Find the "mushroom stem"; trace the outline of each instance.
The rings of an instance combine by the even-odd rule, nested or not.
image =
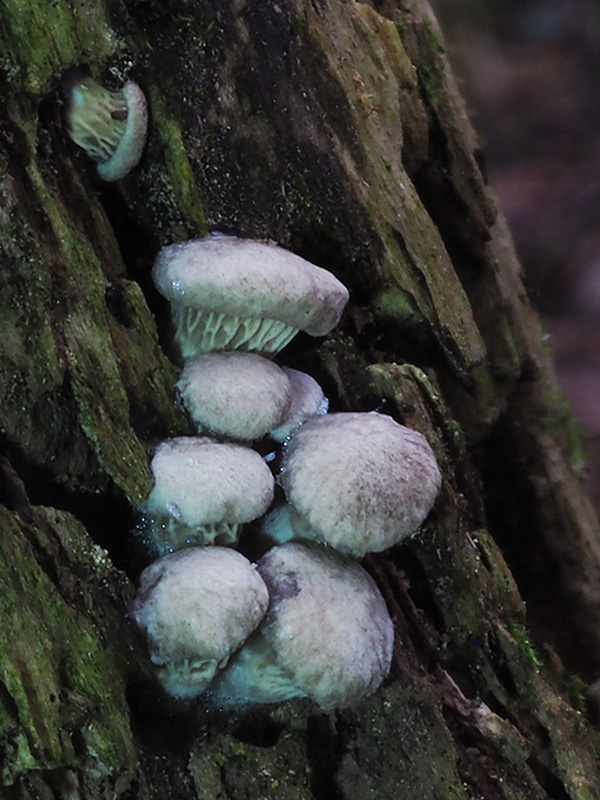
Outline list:
[[[201,545],[232,546],[236,545],[240,524],[223,522],[199,525],[192,529],[176,517],[161,516],[156,518],[149,516],[142,516],[139,526],[142,535],[147,537],[147,544],[156,555],[161,556],[189,546]]]
[[[207,696],[210,704],[220,708],[234,708],[241,709],[247,706],[278,703],[297,697],[307,697],[306,693],[292,683],[290,676],[278,664],[276,654],[259,630],[246,641],[242,647],[231,659],[226,669],[218,676],[209,689]]]

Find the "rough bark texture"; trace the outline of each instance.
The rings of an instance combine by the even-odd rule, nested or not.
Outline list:
[[[419,0],[360,3],[348,0],[219,1],[1,0],[0,248],[1,531],[0,780],[5,798],[203,798],[334,798],[590,800],[598,795],[598,740],[581,710],[581,682],[568,676],[551,649],[531,642],[551,641],[568,667],[591,679],[600,665],[600,539],[576,471],[579,453],[508,235],[482,174],[476,144],[449,73],[435,21]],[[149,281],[150,266],[159,246],[210,230],[271,239],[331,270],[351,289],[351,302],[340,327],[323,342],[299,337],[280,358],[321,380],[335,410],[383,410],[427,435],[444,470],[444,489],[422,533],[405,545],[365,561],[388,601],[398,633],[392,674],[383,689],[348,713],[323,713],[304,700],[228,718],[174,708],[159,692],[126,611],[143,559],[136,550],[133,507],[150,489],[148,456],[157,440],[190,429],[174,401],[167,309]],[[59,80],[69,68],[85,64],[108,85],[133,76],[147,92],[151,110],[151,135],[141,166],[118,185],[101,185],[85,155],[66,139],[61,119]]]

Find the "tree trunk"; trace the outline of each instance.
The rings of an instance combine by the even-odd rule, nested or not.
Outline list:
[[[0,0],[0,230],[1,307],[0,390],[2,397],[0,730],[2,798],[35,798],[252,798],[553,799],[590,800],[598,794],[598,739],[583,713],[582,681],[594,678],[600,664],[600,540],[596,521],[580,485],[578,445],[506,229],[485,181],[481,158],[447,65],[436,22],[422,0],[279,0],[195,0]],[[143,561],[136,548],[134,507],[150,489],[149,454],[158,440],[190,430],[175,402],[166,305],[151,284],[150,268],[160,245],[204,234],[208,229],[273,240],[335,273],[350,288],[351,300],[340,326],[323,341],[300,336],[281,354],[281,362],[308,371],[324,385],[333,410],[383,410],[428,436],[444,472],[443,491],[424,529],[409,542],[365,561],[385,596],[397,630],[392,674],[382,689],[350,711],[325,713],[305,700],[226,717],[173,707],[154,684],[143,645],[126,614]],[[148,94],[151,117],[149,142],[140,166],[118,184],[99,182],[92,163],[65,135],[59,86],[67,70],[85,65],[109,87],[133,76]]]

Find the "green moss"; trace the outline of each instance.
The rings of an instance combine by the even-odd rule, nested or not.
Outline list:
[[[169,229],[168,237],[172,240],[185,238],[189,230],[193,229],[197,235],[204,235],[207,231],[203,206],[200,200],[194,176],[186,151],[180,126],[169,112],[166,101],[161,92],[151,89],[150,97],[154,122],[155,150],[160,149],[158,161],[161,170],[152,169],[154,183],[149,187],[153,189],[153,202],[159,231]],[[161,219],[162,212],[166,217]],[[186,231],[182,229],[182,221]]]
[[[527,658],[536,668],[542,667],[543,663],[539,657],[530,639],[526,627],[520,622],[514,619],[509,619],[507,623],[508,629],[511,635],[520,647]]]
[[[38,565],[18,520],[0,508],[0,555],[1,573],[0,613],[3,623],[0,629],[0,680],[10,701],[6,708],[8,715],[17,720],[21,732],[9,757],[3,759],[2,776],[4,783],[11,783],[20,772],[30,769],[52,769],[74,763],[76,756],[73,734],[78,733],[87,753],[95,760],[98,769],[110,773],[132,770],[134,764],[133,747],[120,656],[100,641],[87,619],[65,604],[48,578]],[[3,709],[0,718],[6,721]]]
[[[309,222],[318,228],[323,227],[323,220],[322,209],[319,202],[315,201],[310,195],[307,184],[306,179],[304,175],[298,175],[294,182],[293,188],[295,203],[301,217],[303,217]]]
[[[45,0],[5,0],[2,7],[2,25],[0,29],[0,51],[2,55],[1,66],[11,82],[19,84],[24,91],[38,97],[46,93],[59,76],[72,66],[89,58],[89,54],[93,52],[97,61],[103,61],[116,49],[118,40],[110,26],[105,2],[91,3],[81,0],[54,0],[50,3]]]
[[[20,199],[47,219],[43,237],[29,244],[21,233],[10,243],[26,290],[19,299],[13,294],[21,284],[13,279],[5,302],[21,312],[8,329],[10,337],[14,333],[15,362],[31,365],[23,380],[27,382],[30,402],[58,403],[52,392],[63,392],[66,378],[78,432],[84,436],[79,442],[76,433],[57,429],[58,421],[48,426],[35,417],[25,426],[44,425],[37,442],[34,426],[29,435],[33,459],[58,466],[64,458],[65,480],[83,481],[99,488],[98,478],[82,451],[88,444],[102,469],[135,503],[149,491],[150,483],[146,455],[130,424],[128,399],[115,357],[105,296],[106,286],[103,267],[87,238],[70,222],[65,208],[49,186],[32,156],[27,165],[29,197]],[[37,326],[36,347],[32,361],[17,350],[32,347],[23,328],[22,318],[34,320]],[[31,153],[35,151],[35,123],[25,117],[20,123]],[[15,406],[10,424],[19,427],[20,406]],[[59,301],[53,299],[56,291],[52,283],[60,281]],[[157,354],[148,353],[148,365],[156,364]],[[74,419],[62,419],[62,425],[73,426]],[[5,347],[3,369],[9,369]],[[50,274],[48,263],[56,265]],[[68,449],[62,439],[68,435]],[[24,261],[21,253],[30,251]],[[19,431],[18,440],[23,441],[23,434]],[[51,452],[42,453],[45,445]]]
[[[382,290],[374,299],[373,304],[373,309],[376,315],[384,321],[387,320],[392,321],[397,324],[409,326],[413,327],[425,321],[416,303],[413,295],[397,287]]]
[[[548,421],[550,430],[555,437],[563,446],[571,461],[571,465],[576,469],[581,469],[589,460],[589,451],[577,422],[574,418],[568,399],[562,389],[556,389],[551,405],[552,412]]]
[[[574,709],[582,714],[586,714],[588,705],[587,698],[587,694],[588,686],[578,675],[572,674],[567,677],[564,686],[565,695]]]
[[[429,20],[424,20],[424,26],[426,37],[433,52],[437,53],[439,55],[443,54],[445,50],[443,43],[438,32]]]
[[[158,244],[162,245],[194,236],[204,235],[207,231],[203,205],[187,153],[180,124],[174,119],[160,86],[159,76],[150,75],[149,103],[151,112],[151,129],[146,153],[138,170],[122,186],[128,205],[141,224],[155,236]]]
[[[428,96],[434,103],[438,102],[440,93],[443,85],[443,79],[446,75],[445,72],[440,72],[436,67],[432,67],[426,63],[421,63],[418,67],[418,74]]]
[[[133,281],[123,280],[118,285],[122,319],[110,321],[112,339],[122,378],[131,404],[134,409],[141,409],[146,418],[160,420],[159,429],[148,430],[146,434],[152,437],[158,435],[163,436],[165,431],[181,432],[182,415],[176,406],[175,395],[176,371],[160,348],[155,323],[150,313],[139,285]]]
[[[290,31],[292,37],[296,37],[305,38],[307,34],[307,21],[305,16],[297,15],[293,20],[291,24]]]
[[[444,82],[448,75],[447,67],[443,58],[444,48],[437,32],[430,22],[426,20],[424,26],[425,39],[427,46],[423,57],[417,67],[419,78],[432,102],[437,103],[443,90]]]
[[[222,767],[226,765],[231,759],[238,758],[248,759],[249,755],[249,750],[244,744],[228,736],[223,739],[223,747],[222,749],[212,753],[212,759],[217,766]]]

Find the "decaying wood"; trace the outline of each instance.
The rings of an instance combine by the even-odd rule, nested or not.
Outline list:
[[[284,0],[278,3],[132,0],[3,0],[0,4],[0,267],[2,271],[0,373],[2,401],[0,731],[2,797],[33,798],[381,798],[592,799],[598,793],[597,738],[582,712],[582,684],[571,672],[593,679],[600,664],[600,559],[598,526],[579,483],[577,444],[505,226],[481,169],[481,158],[447,65],[436,21],[420,1]],[[190,430],[175,401],[167,309],[149,279],[158,247],[209,230],[272,239],[332,271],[351,289],[351,302],[339,328],[322,342],[300,337],[281,355],[284,363],[307,370],[323,383],[334,410],[383,410],[427,435],[445,472],[442,493],[422,533],[406,544],[365,561],[385,595],[398,632],[392,674],[383,689],[351,711],[325,714],[303,700],[226,718],[172,707],[152,680],[142,644],[126,614],[142,559],[136,549],[133,507],[150,489],[149,454],[156,441]],[[83,65],[111,87],[132,76],[146,90],[152,114],[148,147],[139,168],[115,186],[99,182],[92,164],[64,135],[59,82],[68,69]]]

